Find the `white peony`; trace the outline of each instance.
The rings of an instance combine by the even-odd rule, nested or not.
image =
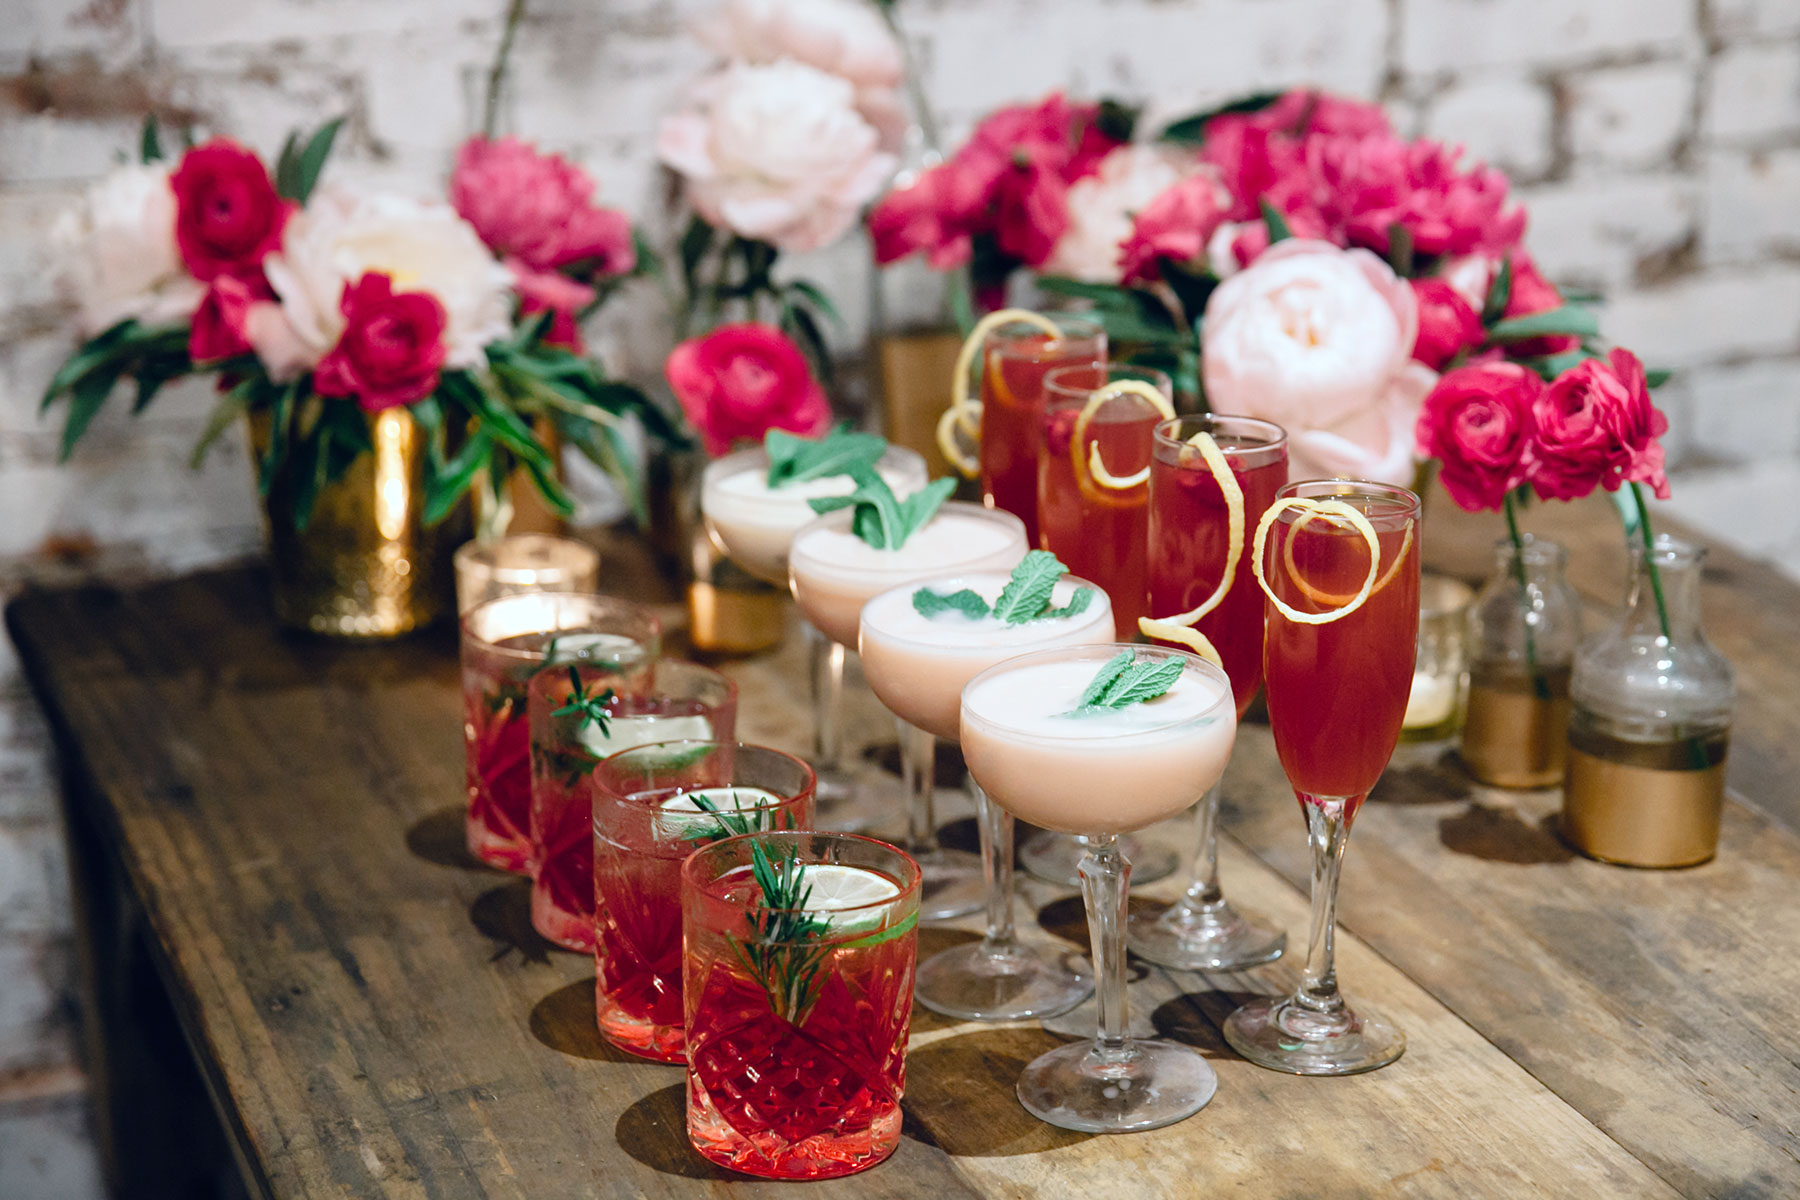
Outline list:
[[[1133,216],[1172,185],[1204,169],[1196,155],[1164,146],[1126,145],[1112,150],[1101,160],[1097,172],[1074,183],[1067,192],[1068,227],[1057,242],[1044,268],[1045,272],[1094,283],[1120,283],[1120,246],[1132,233]]]
[[[175,240],[176,201],[169,183],[170,167],[165,162],[121,167],[90,187],[77,205],[60,215],[50,232],[60,260],[62,287],[79,309],[78,323],[88,338],[129,317],[152,326],[185,321],[194,314],[205,288],[186,271]]]
[[[893,33],[869,3],[852,0],[728,0],[695,27],[700,41],[726,59],[761,65],[790,59],[846,79],[858,89],[898,87],[905,69],[901,49]]]
[[[329,185],[320,187],[286,227],[281,248],[265,260],[265,271],[278,298],[287,329],[251,330],[252,341],[268,369],[279,378],[314,364],[335,346],[345,327],[339,301],[344,287],[372,271],[390,276],[396,291],[429,292],[446,311],[447,367],[471,368],[483,363],[485,346],[509,333],[512,276],[485,246],[474,229],[447,204],[388,193],[365,193]]]
[[[877,131],[856,111],[854,89],[846,80],[793,60],[764,65],[733,64],[701,81],[689,109],[662,120],[657,141],[658,159],[685,177],[687,201],[706,222],[744,237],[766,241],[785,251],[803,252],[827,245],[846,231],[892,173],[896,160],[879,149]]]

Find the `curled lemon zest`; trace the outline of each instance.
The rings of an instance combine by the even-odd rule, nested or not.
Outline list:
[[[1012,323],[1023,323],[1034,326],[1053,340],[1062,338],[1062,331],[1048,318],[1031,310],[1010,308],[997,311],[978,321],[960,347],[953,370],[950,407],[937,424],[937,443],[946,460],[966,477],[972,478],[979,472],[979,458],[964,452],[954,437],[959,427],[969,438],[979,439],[981,403],[969,396],[969,373],[976,355],[982,349],[989,334],[1001,326]]]
[[[1141,616],[1138,623],[1140,631],[1147,637],[1184,644],[1192,649],[1203,658],[1224,670],[1224,663],[1212,642],[1196,629],[1170,620],[1157,620]]]
[[[1301,592],[1314,602],[1324,605],[1340,605],[1350,602],[1351,596],[1326,592],[1313,586],[1301,576],[1295,563],[1293,547],[1294,538],[1290,537],[1284,545],[1283,558],[1284,567],[1289,578]],[[1404,531],[1402,543],[1391,564],[1374,586],[1370,596],[1379,594],[1395,576],[1404,561],[1413,539],[1413,527],[1410,520]],[[1310,513],[1301,516],[1294,524],[1293,530],[1295,534],[1315,517]]]
[[[1263,514],[1255,534],[1252,564],[1254,574],[1264,593],[1282,614],[1295,623],[1321,625],[1343,619],[1358,610],[1372,594],[1380,567],[1380,544],[1374,528],[1363,514],[1342,500],[1318,500],[1302,497],[1290,496],[1276,500]],[[1368,572],[1359,590],[1347,605],[1324,613],[1304,613],[1292,607],[1276,595],[1267,582],[1262,563],[1268,531],[1278,516],[1291,509],[1320,518],[1348,523],[1369,545],[1371,556]]]
[[[1127,490],[1148,481],[1150,469],[1146,467],[1128,477],[1116,476],[1107,469],[1103,461],[1097,439],[1082,450],[1086,432],[1093,418],[1108,401],[1128,396],[1135,396],[1148,402],[1163,420],[1173,419],[1175,414],[1169,402],[1158,389],[1143,380],[1125,379],[1112,382],[1092,393],[1077,417],[1071,435],[1071,451],[1074,460],[1076,479],[1081,481],[1084,471],[1100,486],[1114,491]]]
[[[1206,638],[1190,628],[1220,604],[1231,589],[1244,544],[1245,518],[1242,489],[1223,454],[1210,434],[1203,430],[1196,433],[1186,444],[1199,452],[1226,501],[1228,513],[1228,533],[1227,554],[1222,577],[1212,594],[1192,610],[1165,618],[1139,618],[1139,629],[1148,636],[1196,645],[1189,637],[1174,635],[1170,630],[1181,630],[1204,642]]]

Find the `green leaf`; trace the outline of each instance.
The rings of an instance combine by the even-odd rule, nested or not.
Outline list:
[[[693,216],[678,245],[678,254],[683,277],[691,294],[694,290],[698,267],[712,247],[715,234],[714,228],[699,217]]]
[[[858,483],[856,490],[847,496],[811,498],[807,503],[817,513],[823,514],[852,507],[851,531],[875,549],[898,549],[920,527],[930,519],[955,487],[955,481],[949,478],[937,480],[903,500],[897,498],[885,480],[867,468],[851,472]]]
[[[1042,616],[1049,605],[1056,584],[1067,571],[1067,567],[1052,552],[1037,549],[1029,551],[1014,569],[1010,578],[993,605],[993,614],[1008,624],[1021,624]]]
[[[154,112],[146,115],[140,135],[140,162],[147,163],[159,161],[165,157],[161,143],[157,118]]]
[[[1090,607],[1095,595],[1095,589],[1085,587],[1077,590],[1071,597],[1069,603],[1059,608],[1048,608],[1040,615],[1040,619],[1061,619],[1075,616],[1080,614]]]
[[[1265,197],[1258,200],[1262,218],[1269,235],[1270,245],[1289,239],[1293,236],[1289,225],[1284,216]]]
[[[1135,651],[1126,650],[1119,653],[1105,663],[1083,692],[1077,702],[1077,709],[1091,707],[1108,691],[1135,659]]]
[[[221,395],[209,416],[201,436],[192,453],[189,464],[192,469],[199,469],[210,447],[240,415],[247,411],[253,389],[253,380],[246,379]]]
[[[900,501],[899,506],[904,523],[895,547],[902,545],[911,535],[930,521],[956,488],[956,480],[949,478],[943,478],[934,481]]]
[[[1599,335],[1598,319],[1591,309],[1576,305],[1565,304],[1558,308],[1534,314],[1503,319],[1489,329],[1490,341],[1503,342],[1525,340],[1551,335],[1572,335],[1580,337],[1594,337]]]
[[[86,373],[70,390],[70,404],[60,444],[59,461],[67,462],[76,444],[104,405],[129,362],[128,358],[115,358],[104,366]]]
[[[1503,258],[1489,286],[1482,308],[1481,319],[1484,326],[1493,326],[1504,318],[1506,308],[1510,300],[1513,276],[1511,254]]]
[[[1094,706],[1116,710],[1164,695],[1180,676],[1185,668],[1184,661],[1176,656],[1159,660],[1147,660],[1135,661],[1123,670]]]
[[[1411,230],[1396,221],[1388,226],[1390,243],[1388,259],[1395,273],[1402,278],[1411,278],[1415,268],[1414,244]]]
[[[340,116],[320,127],[312,136],[298,159],[294,173],[295,193],[289,197],[304,205],[316,186],[345,118]]]
[[[990,607],[974,590],[965,588],[949,593],[935,592],[928,588],[920,588],[913,593],[912,602],[914,609],[922,616],[930,618],[949,611],[955,611],[971,619],[980,619],[989,615],[991,611]]]
[[[132,343],[136,341],[141,329],[135,319],[127,318],[111,326],[85,343],[61,365],[47,385],[40,404],[40,411],[48,409],[62,393],[68,390],[85,375],[101,367],[116,357],[135,353]]]
[[[841,333],[846,330],[845,322],[828,294],[811,282],[800,278],[788,282],[785,286],[787,291],[800,298],[815,311],[830,321]]]
[[[1204,144],[1204,126],[1219,115],[1256,112],[1270,106],[1285,93],[1277,91],[1255,93],[1220,106],[1173,121],[1157,135],[1157,140],[1195,146]]]
[[[853,475],[858,467],[871,470],[887,450],[887,442],[878,435],[854,432],[845,424],[832,429],[824,438],[806,439],[781,430],[771,430],[765,435],[764,448],[770,462],[767,478],[768,485],[773,488],[839,475]]]
[[[1159,264],[1159,275],[1175,294],[1181,305],[1185,319],[1190,322],[1199,318],[1204,313],[1206,304],[1211,294],[1219,284],[1219,280],[1209,272],[1191,270],[1182,264],[1164,258]]]
[[[1645,373],[1646,377],[1646,386],[1651,389],[1660,387],[1669,381],[1673,373],[1670,369],[1647,369]]]
[[[269,437],[258,475],[259,493],[266,498],[271,494],[276,478],[287,457],[289,428],[302,381],[296,381],[282,389],[271,408]]]
[[[278,155],[273,184],[278,194],[289,199],[297,199],[299,160],[299,130],[290,130]]]
[[[1099,104],[1094,124],[1101,133],[1115,141],[1131,142],[1142,108],[1127,104],[1111,98],[1103,98]]]

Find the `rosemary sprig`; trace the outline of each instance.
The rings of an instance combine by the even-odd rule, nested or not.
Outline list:
[[[745,913],[750,935],[744,942],[727,938],[734,952],[767,996],[772,1012],[794,1025],[799,1025],[818,998],[820,972],[830,948],[818,940],[830,927],[830,922],[803,911],[812,893],[794,847],[782,844],[772,855],[761,840],[751,842],[752,875],[761,893],[762,905]]]
[[[730,811],[719,807],[711,797],[697,792],[687,794],[697,807],[715,819],[711,825],[693,824],[682,835],[683,839],[701,844],[729,837],[767,831],[772,825],[767,809],[759,805],[746,812],[742,807],[737,792],[732,790],[733,801],[740,806]]]
[[[568,702],[551,713],[555,718],[578,717],[576,732],[584,730],[590,725],[597,725],[602,737],[610,736],[610,723],[613,718],[606,707],[616,699],[614,688],[608,687],[598,693],[592,692],[582,680],[578,667],[570,665],[568,670],[572,693]]]

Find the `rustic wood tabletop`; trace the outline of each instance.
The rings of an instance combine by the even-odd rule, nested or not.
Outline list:
[[[728,1175],[694,1155],[684,1139],[682,1072],[609,1050],[593,1027],[591,961],[553,949],[530,930],[525,883],[476,865],[461,847],[462,767],[454,644],[443,632],[379,648],[335,645],[278,633],[257,571],[244,568],[140,587],[28,592],[9,607],[7,622],[62,747],[86,956],[91,1056],[114,1177],[125,1194],[177,1195],[155,1181],[204,1155],[181,1142],[171,1080],[189,1070],[202,1081],[247,1191],[276,1197],[583,1197],[772,1194],[782,1186]],[[876,1170],[808,1189],[819,1196],[1800,1196],[1800,1010],[1800,589],[1765,566],[1715,549],[1704,600],[1710,634],[1738,668],[1740,686],[1721,850],[1712,863],[1674,873],[1620,869],[1576,857],[1553,832],[1559,795],[1472,785],[1445,745],[1403,746],[1355,827],[1343,879],[1338,967],[1348,995],[1384,1009],[1409,1036],[1405,1058],[1369,1076],[1294,1078],[1245,1064],[1224,1045],[1217,1026],[1246,995],[1291,987],[1298,962],[1212,976],[1134,966],[1133,1024],[1198,1046],[1219,1071],[1218,1096],[1194,1119],[1148,1134],[1094,1138],[1041,1125],[1013,1097],[1020,1067],[1063,1039],[1039,1025],[955,1023],[915,1009],[901,1148]],[[1223,873],[1227,896],[1304,938],[1309,851],[1265,726],[1246,723],[1225,781]],[[808,730],[797,637],[775,654],[725,663],[741,685],[740,738],[804,751]],[[1572,579],[1599,619],[1619,600],[1624,564],[1617,524],[1600,502],[1533,511],[1531,527],[1572,547]],[[1489,573],[1494,525],[1436,504],[1426,528],[1427,564],[1474,581]],[[1080,901],[1071,890],[1025,882],[1032,935],[1086,946]],[[132,1041],[153,1018],[127,965],[140,953],[186,1047],[146,1050]],[[609,587],[667,603],[628,540],[606,547]],[[875,786],[898,787],[883,765],[892,732],[866,694],[853,706]],[[973,937],[974,919],[926,930],[920,954]],[[1174,877],[1139,890],[1167,900],[1179,891]]]

